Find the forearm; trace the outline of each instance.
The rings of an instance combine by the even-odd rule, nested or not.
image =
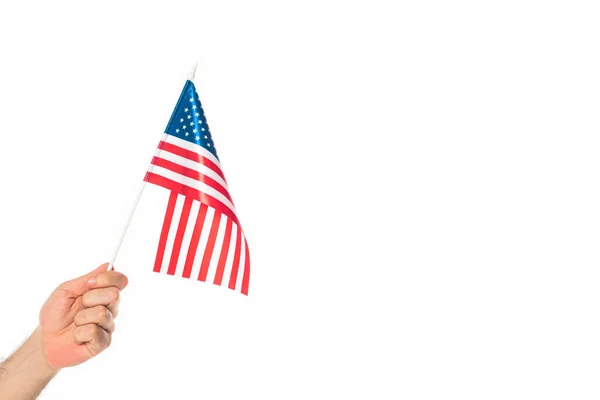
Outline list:
[[[44,388],[57,373],[59,370],[52,367],[46,362],[42,352],[40,331],[39,327],[15,353],[0,365],[0,399],[7,400],[25,400],[36,399]]]

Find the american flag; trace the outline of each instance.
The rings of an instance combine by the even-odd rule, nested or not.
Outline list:
[[[206,119],[203,109],[193,82],[188,80],[185,85],[144,180],[149,183],[160,186],[170,192],[155,259],[154,271],[209,282],[248,294],[250,263],[248,246],[237,216]]]

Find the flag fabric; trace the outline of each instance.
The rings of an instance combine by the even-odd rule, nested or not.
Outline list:
[[[237,215],[203,109],[193,82],[187,80],[154,157],[144,179],[148,183],[160,186],[170,192],[158,245],[153,271],[212,283],[248,294],[250,271],[250,260],[247,242]]]

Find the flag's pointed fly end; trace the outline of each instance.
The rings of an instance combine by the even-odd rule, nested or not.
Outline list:
[[[193,67],[188,74],[188,80],[192,81],[195,77],[195,73],[198,65],[198,62],[196,62]]]

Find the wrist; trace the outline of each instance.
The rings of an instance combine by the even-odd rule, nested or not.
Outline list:
[[[41,330],[38,327],[27,340],[5,361],[0,366],[0,399],[33,399],[37,397],[41,391],[48,383],[58,373],[59,369],[52,366],[46,359],[43,351]]]
[[[38,326],[27,341],[26,343],[30,345],[32,361],[37,365],[40,373],[49,377],[55,376],[60,370],[60,368],[55,367],[50,363],[48,361],[44,353],[43,346],[41,328]]]

